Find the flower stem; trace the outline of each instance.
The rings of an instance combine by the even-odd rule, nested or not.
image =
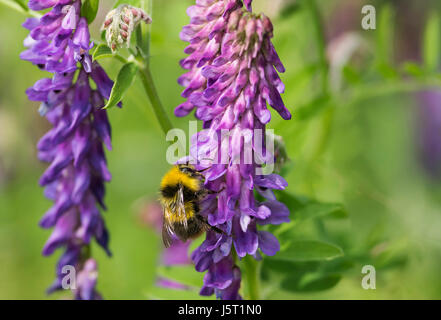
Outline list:
[[[321,12],[315,0],[307,0],[309,1],[304,1],[306,9],[309,11],[313,25],[319,61],[321,68],[321,91],[320,95],[325,97],[330,95],[329,82],[329,64],[326,53],[326,40]],[[309,163],[313,163],[322,156],[326,149],[330,140],[335,112],[335,108],[332,104],[321,116],[320,122],[321,121],[317,139],[314,147],[309,157]],[[312,184],[313,179],[309,176],[306,181],[310,181],[309,186],[310,192],[313,193],[314,188]],[[307,176],[312,174],[310,167],[307,171]]]
[[[243,260],[243,267],[245,274],[246,291],[246,295],[249,300],[260,300],[260,262],[255,260],[252,256],[247,255]]]
[[[312,20],[314,29],[315,37],[320,63],[322,70],[322,76],[321,80],[322,84],[322,93],[327,94],[329,90],[329,83],[328,79],[329,73],[329,64],[326,55],[326,41],[322,19],[320,11],[317,5],[315,0],[304,1],[307,9],[310,13]]]
[[[151,32],[151,24],[147,25],[143,23],[140,23],[136,30],[136,37],[138,49],[139,49],[144,57],[145,63],[147,66],[149,63],[150,52]],[[148,15],[152,16],[152,0],[141,0],[140,4],[140,8],[144,10]]]
[[[139,70],[139,75],[141,79],[144,89],[150,101],[154,111],[156,117],[163,131],[166,135],[173,128],[172,124],[167,115],[157,92],[149,67],[146,66]]]
[[[24,5],[23,5],[19,2],[17,2],[9,0],[0,0],[0,3],[10,8],[27,16],[35,17],[37,18],[41,18],[42,15],[41,14],[34,11],[30,10]]]
[[[145,91],[150,101],[157,119],[163,131],[166,135],[173,127],[171,122],[166,113],[157,91],[150,69],[149,63],[150,55],[150,45],[151,39],[150,35],[151,31],[144,24],[140,24],[136,31],[136,36],[138,49],[140,52],[137,57],[138,60],[142,60],[139,74]],[[152,15],[152,0],[141,0],[141,7],[147,14]]]

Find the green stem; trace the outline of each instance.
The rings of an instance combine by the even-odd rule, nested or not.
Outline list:
[[[321,78],[323,94],[328,94],[329,88],[329,83],[328,79],[329,71],[329,65],[326,54],[326,39],[325,37],[321,14],[315,0],[306,0],[304,2],[306,6],[310,13],[312,19],[315,36],[316,42],[318,49],[318,53],[320,62],[322,69],[322,78]]]
[[[88,244],[82,247],[84,248],[81,249],[81,253],[80,258],[82,264],[83,262],[83,264],[92,256],[91,253],[91,248],[90,244]]]
[[[245,274],[246,293],[248,300],[260,300],[260,262],[255,260],[252,256],[248,255],[242,260]]]
[[[35,17],[37,18],[41,18],[42,15],[34,11],[30,10],[25,6],[23,6],[20,4],[19,3],[8,0],[0,0],[0,3],[3,4],[8,7],[15,10],[16,11],[27,16]]]
[[[151,25],[147,25],[144,23],[140,23],[136,30],[136,35],[137,45],[142,54],[144,58],[144,62],[149,65],[150,50],[151,36]],[[152,4],[153,0],[141,0],[140,4],[140,8],[144,10],[148,15],[152,16]]]
[[[153,108],[155,114],[162,129],[165,134],[173,128],[172,124],[167,115],[158,94],[150,71],[147,65],[146,67],[141,68],[139,72],[140,77],[144,88]]]
[[[324,28],[320,11],[315,0],[305,0],[304,3],[307,9],[310,13],[312,19],[315,38],[319,59],[319,62],[321,66],[321,96],[329,96],[330,92],[329,87],[329,63],[326,54],[326,40],[324,32]],[[331,134],[335,110],[335,106],[330,106],[325,113],[322,114],[320,131],[314,147],[310,155],[309,163],[311,163],[318,159],[325,151],[329,141]],[[308,177],[310,192],[313,192],[312,178]],[[307,171],[307,175],[311,175],[311,167]]]
[[[144,89],[150,101],[157,119],[163,131],[166,135],[173,127],[171,122],[169,119],[161,101],[153,80],[149,65],[150,51],[150,41],[151,43],[150,31],[142,22],[136,30],[137,44],[140,54],[135,58],[138,60],[141,67],[139,73]],[[152,12],[152,0],[141,0],[141,7],[145,12],[151,16]]]

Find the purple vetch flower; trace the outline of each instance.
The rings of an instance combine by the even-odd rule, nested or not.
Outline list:
[[[106,111],[102,109],[109,96],[113,83],[96,61],[92,63],[89,52],[92,47],[88,26],[86,19],[80,16],[81,0],[30,0],[29,7],[33,10],[51,9],[39,19],[35,18],[28,19],[23,25],[31,32],[25,41],[26,51],[21,54],[21,58],[37,65],[42,69],[52,73],[52,77],[39,80],[27,91],[28,99],[41,102],[40,113],[45,116],[52,125],[52,129],[42,137],[38,144],[38,156],[41,161],[50,163],[40,180],[40,184],[45,187],[45,196],[53,201],[53,205],[41,219],[40,226],[54,229],[43,249],[43,255],[50,255],[61,246],[65,251],[58,263],[56,270],[56,279],[48,292],[62,289],[63,267],[67,265],[75,266],[77,277],[77,287],[74,291],[76,299],[101,299],[95,288],[97,280],[97,262],[90,257],[89,246],[93,238],[111,256],[108,246],[109,236],[100,209],[104,209],[105,182],[110,181],[112,174],[108,171],[104,148],[111,149],[111,130]],[[91,80],[95,83],[96,90],[91,87]]]
[[[75,300],[101,300],[102,298],[100,294],[95,290],[98,275],[97,270],[97,264],[95,260],[91,258],[87,260],[84,264],[84,266],[80,272],[77,276],[77,284],[76,282],[77,287],[75,290]]]
[[[252,11],[252,0],[245,0],[243,1],[245,5],[249,11]]]
[[[265,15],[256,15],[243,9],[240,1],[200,1],[188,10],[192,22],[182,30],[181,38],[191,43],[184,51],[190,55],[180,63],[188,72],[179,78],[179,83],[186,88],[182,95],[187,100],[174,111],[177,116],[183,116],[196,109],[195,116],[204,122],[204,130],[193,137],[190,158],[199,160],[198,169],[204,169],[205,187],[215,192],[203,201],[201,213],[207,217],[209,223],[223,230],[224,234],[208,231],[205,241],[191,254],[197,271],[206,272],[201,295],[210,295],[214,293],[221,299],[241,299],[239,293],[241,273],[234,258],[233,249],[240,259],[249,254],[259,260],[260,251],[267,255],[274,255],[280,248],[278,241],[270,232],[258,230],[258,225],[279,224],[289,221],[289,210],[285,205],[277,201],[272,190],[282,190],[288,185],[283,178],[275,174],[264,175],[260,170],[263,164],[274,162],[274,157],[269,150],[265,150],[265,127],[272,117],[267,105],[271,105],[286,121],[292,117],[284,105],[280,95],[284,90],[284,86],[276,71],[284,72],[284,68],[271,42],[274,27]],[[242,150],[251,145],[252,161],[246,161]],[[255,198],[255,191],[267,200],[261,202]],[[204,163],[200,160],[207,159],[207,151],[215,156]],[[255,135],[256,129],[260,129],[263,134]],[[248,8],[252,1],[245,1]],[[223,135],[224,130],[228,130],[228,135]]]

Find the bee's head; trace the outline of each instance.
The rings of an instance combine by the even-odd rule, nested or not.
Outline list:
[[[187,164],[179,164],[178,167],[181,172],[191,176],[197,175],[198,172],[197,171],[194,167],[194,166]]]

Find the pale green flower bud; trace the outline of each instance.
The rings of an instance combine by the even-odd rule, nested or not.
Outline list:
[[[109,47],[111,48],[112,52],[115,52],[124,45],[128,48],[130,45],[130,41],[132,34],[135,29],[142,21],[149,25],[152,21],[151,17],[141,9],[126,4],[122,4],[108,13],[101,29],[106,31],[106,40]]]

